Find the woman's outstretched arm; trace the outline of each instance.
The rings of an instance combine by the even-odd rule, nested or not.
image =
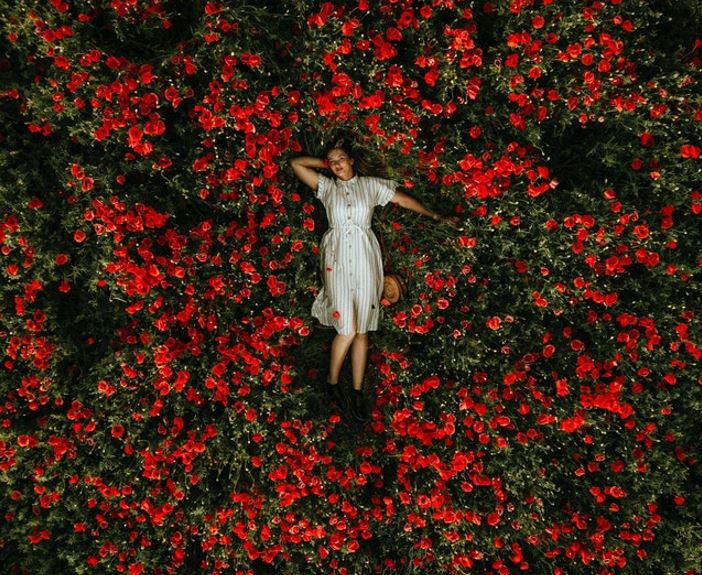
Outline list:
[[[411,196],[399,191],[395,191],[394,195],[391,202],[396,204],[403,208],[408,209],[414,212],[430,217],[435,220],[439,220],[441,216],[423,206],[423,204]]]
[[[434,220],[439,222],[448,224],[454,227],[458,227],[458,218],[453,216],[443,216],[426,208],[423,204],[411,196],[401,191],[395,191],[394,195],[391,201],[399,206],[417,213],[430,217]]]
[[[296,176],[305,184],[314,190],[316,190],[318,186],[319,176],[316,168],[323,168],[327,166],[323,159],[309,156],[300,156],[290,160],[290,164]]]

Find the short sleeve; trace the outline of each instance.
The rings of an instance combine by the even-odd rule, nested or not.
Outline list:
[[[330,178],[320,173],[318,176],[318,184],[316,192],[316,197],[324,203],[329,190],[332,186],[332,182]]]
[[[374,182],[374,191],[375,195],[374,200],[375,205],[384,206],[393,198],[398,184],[396,181],[382,178],[373,178]]]

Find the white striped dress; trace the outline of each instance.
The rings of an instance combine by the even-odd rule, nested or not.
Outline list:
[[[312,315],[324,325],[333,326],[339,334],[346,335],[377,330],[380,310],[379,302],[383,288],[383,267],[380,246],[370,226],[375,205],[384,206],[391,200],[398,184],[394,181],[375,177],[355,176],[347,181],[332,179],[320,174],[316,194],[325,207],[329,226],[321,241],[321,264],[324,286],[316,298],[312,307]],[[354,310],[357,318],[354,330]]]

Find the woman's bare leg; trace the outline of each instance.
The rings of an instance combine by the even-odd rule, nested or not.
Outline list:
[[[345,358],[351,345],[355,338],[356,334],[345,335],[337,334],[334,339],[331,346],[330,363],[328,379],[328,383],[334,385],[338,384],[340,372]]]
[[[347,335],[337,334],[332,342],[329,372],[328,379],[328,383],[334,385],[338,384],[341,369],[347,354],[357,334],[356,331],[356,311],[354,305],[353,314],[353,326],[352,324],[353,333]]]
[[[367,361],[368,353],[368,333],[359,334],[354,337],[351,349],[352,377],[352,385],[354,390],[361,390],[362,388]]]

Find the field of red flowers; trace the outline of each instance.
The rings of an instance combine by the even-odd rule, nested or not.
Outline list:
[[[262,0],[20,0],[2,7],[0,21],[0,564],[12,574],[240,575],[583,574],[692,574],[702,572],[702,218],[702,9],[696,0]],[[376,212],[375,222],[396,271],[408,280],[407,298],[385,307],[381,328],[373,337],[366,393],[373,402],[369,420],[361,425],[328,407],[323,392],[331,332],[316,325],[309,310],[320,283],[316,253],[325,222],[322,206],[293,176],[287,161],[299,153],[320,155],[339,134],[352,134],[367,153],[383,159],[404,189],[435,211],[460,218],[458,230],[389,206]]]

